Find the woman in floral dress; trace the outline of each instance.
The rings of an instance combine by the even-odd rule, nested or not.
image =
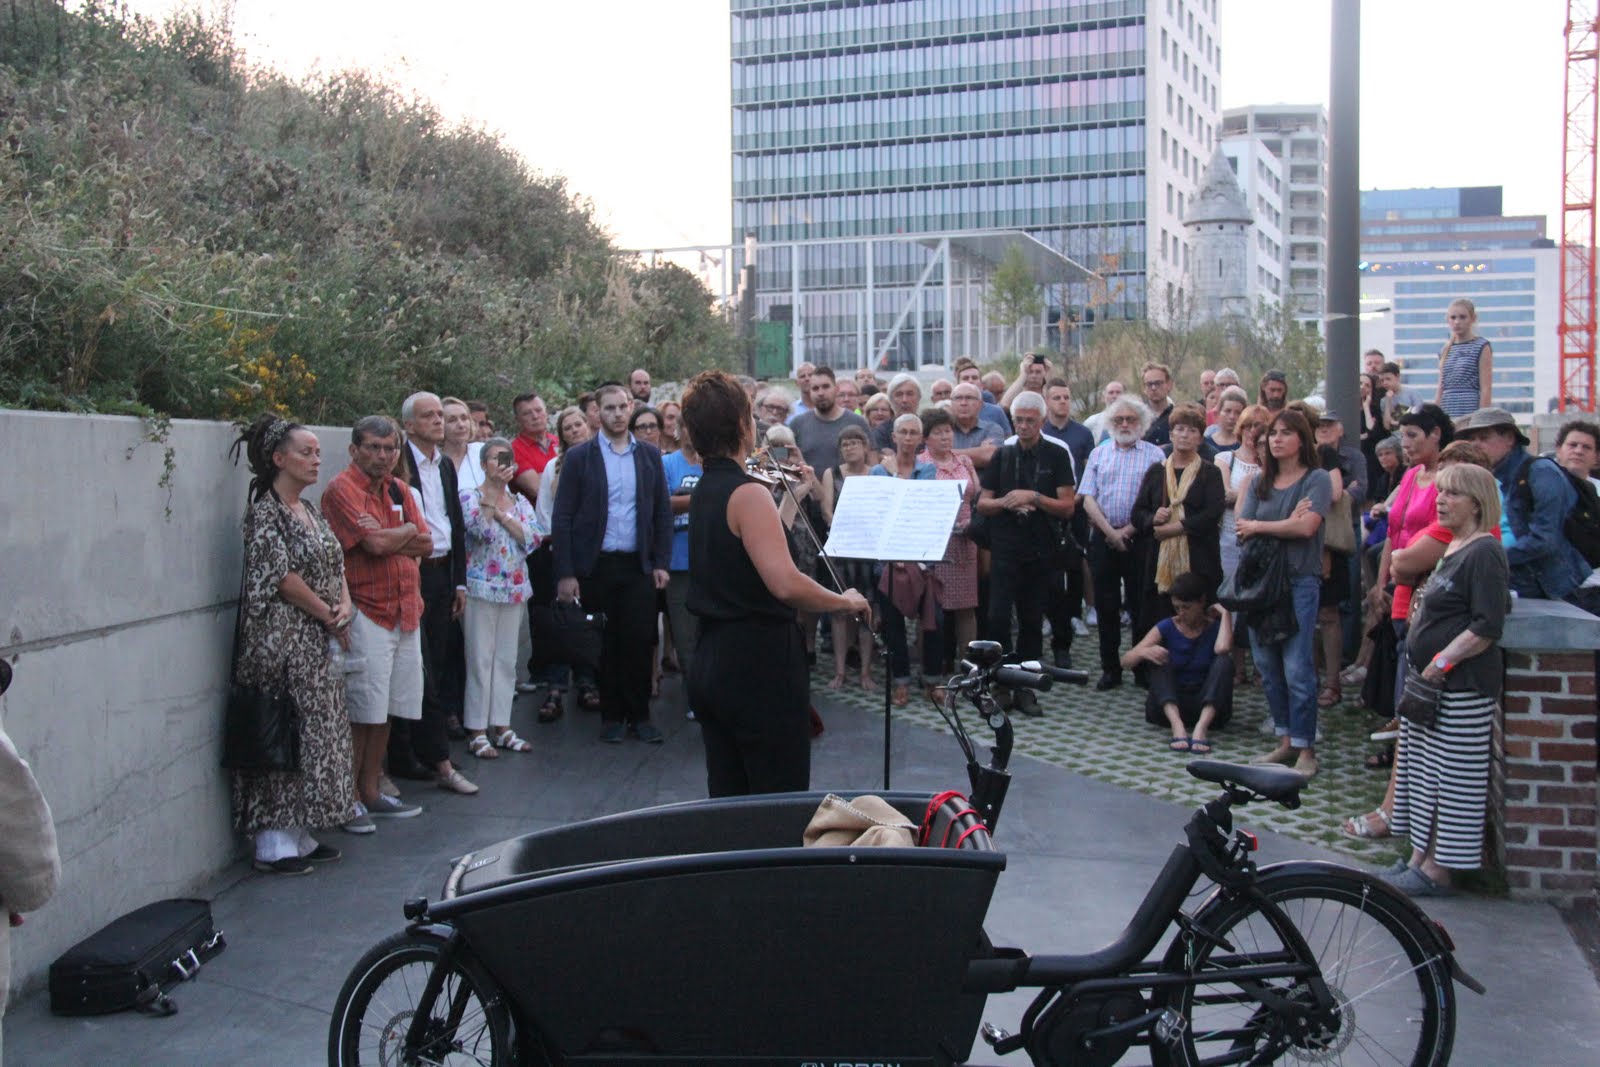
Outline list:
[[[242,684],[274,685],[283,680],[299,712],[299,769],[285,772],[233,772],[232,805],[235,828],[254,837],[254,868],[268,873],[306,874],[318,863],[339,859],[340,850],[316,841],[310,831],[341,825],[356,811],[351,740],[342,674],[332,669],[329,636],[342,643],[354,611],[345,581],[342,549],[317,508],[300,495],[319,480],[320,456],[319,440],[309,429],[265,414],[241,436],[235,450],[243,445],[252,474],[249,508],[244,519],[245,573],[233,677]]]
[[[534,527],[534,510],[521,495],[509,490],[508,484],[517,472],[511,441],[495,436],[483,444],[483,484],[460,494],[468,557],[466,573],[467,594],[464,624],[467,670],[464,715],[470,753],[481,759],[498,758],[497,748],[520,753],[530,751],[531,745],[512,730],[509,724],[516,689],[517,657],[520,626],[532,588],[524,559],[540,543]]]

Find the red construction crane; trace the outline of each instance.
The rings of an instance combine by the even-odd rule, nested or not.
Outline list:
[[[1597,0],[1569,0],[1564,40],[1566,45],[1563,165],[1562,233],[1560,264],[1561,318],[1557,333],[1560,349],[1560,407],[1563,412],[1573,408],[1593,413],[1596,403],[1596,276],[1595,272],[1597,141],[1600,137],[1600,20],[1597,16]]]

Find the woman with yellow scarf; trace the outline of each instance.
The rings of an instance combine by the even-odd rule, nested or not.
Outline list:
[[[1171,617],[1173,610],[1169,595],[1174,578],[1191,572],[1205,580],[1207,604],[1214,595],[1223,577],[1220,548],[1220,526],[1226,506],[1226,494],[1220,470],[1198,454],[1205,427],[1203,410],[1196,404],[1177,405],[1170,416],[1171,450],[1167,460],[1150,468],[1144,476],[1133,507],[1131,522],[1144,544],[1148,579],[1132,633],[1144,634],[1160,619]]]

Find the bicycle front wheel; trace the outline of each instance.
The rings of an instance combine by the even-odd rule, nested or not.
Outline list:
[[[1266,876],[1258,886],[1300,932],[1331,995],[1333,1011],[1301,1029],[1263,1002],[1274,997],[1311,1007],[1317,1002],[1311,984],[1304,978],[1267,979],[1254,987],[1224,980],[1206,981],[1207,973],[1243,966],[1295,962],[1297,958],[1256,903],[1245,897],[1222,898],[1196,918],[1198,925],[1228,941],[1233,950],[1199,939],[1186,967],[1199,981],[1174,992],[1171,1003],[1186,1023],[1177,1047],[1157,1058],[1177,1067],[1269,1062],[1430,1067],[1448,1063],[1453,1040],[1455,1013],[1453,982],[1435,935],[1413,911],[1356,876],[1333,871]]]
[[[511,1067],[513,1050],[509,1013],[497,986],[471,957],[457,955],[429,1012],[421,1048],[410,1054],[405,1043],[428,979],[442,957],[444,940],[431,934],[406,932],[386,939],[366,954],[352,971],[337,999],[330,1028],[329,1067],[399,1067],[417,1063],[447,1067]]]

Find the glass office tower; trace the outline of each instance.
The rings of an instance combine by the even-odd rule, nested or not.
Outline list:
[[[1217,93],[1216,0],[813,0],[731,0],[733,237],[736,246],[753,233],[757,243],[756,317],[792,326],[795,356],[841,365],[948,362],[980,336],[983,284],[995,258],[1021,236],[1051,309],[1031,329],[1032,341],[1060,342],[1059,319],[1143,317],[1156,281],[1183,287],[1183,207],[1214,147]]]

